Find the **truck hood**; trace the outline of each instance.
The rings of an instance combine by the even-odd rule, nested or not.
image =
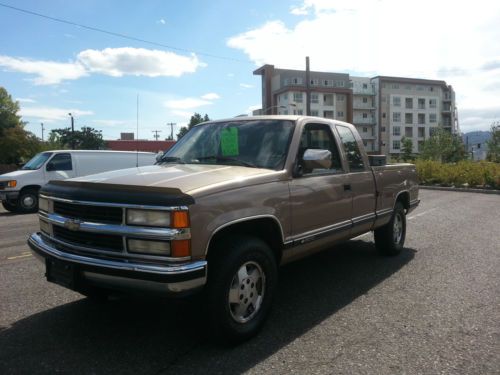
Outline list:
[[[239,185],[248,184],[250,179],[257,179],[256,183],[263,182],[260,177],[269,176],[263,180],[267,180],[282,173],[272,170],[237,166],[221,165],[189,164],[169,164],[165,165],[157,165],[113,171],[66,180],[67,181],[84,182],[96,184],[102,184],[141,186],[155,188],[170,188],[177,189],[186,194],[195,194],[204,192],[215,189],[218,190],[223,190],[235,185]]]
[[[19,170],[15,171],[0,175],[0,180],[7,180],[19,178],[28,174],[31,174],[35,171],[33,170]]]

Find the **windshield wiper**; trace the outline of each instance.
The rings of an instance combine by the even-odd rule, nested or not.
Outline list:
[[[212,155],[210,156],[206,156],[194,158],[199,161],[203,160],[207,160],[214,159],[216,162],[221,161],[223,162],[226,161],[234,162],[240,165],[248,167],[257,168],[259,167],[254,164],[249,162],[248,162],[235,158],[223,156]]]
[[[164,156],[160,158],[160,160],[156,163],[160,163],[167,162],[165,163],[171,162],[175,162],[181,164],[185,164],[185,162],[180,159],[182,158],[170,156]]]

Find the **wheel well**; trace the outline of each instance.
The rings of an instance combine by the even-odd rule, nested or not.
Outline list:
[[[19,191],[22,192],[28,190],[35,190],[37,191],[42,187],[38,185],[28,185],[24,187]]]
[[[257,218],[259,219],[254,219],[229,225],[220,230],[211,238],[208,250],[207,257],[210,257],[211,252],[218,242],[225,237],[241,234],[258,238],[266,242],[269,246],[275,255],[277,264],[279,264],[282,255],[283,245],[282,231],[277,221],[271,218]]]
[[[408,192],[401,192],[397,197],[396,202],[401,202],[406,210],[408,210],[410,206],[410,196]]]

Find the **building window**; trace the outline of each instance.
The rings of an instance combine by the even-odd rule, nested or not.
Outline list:
[[[433,114],[429,114],[429,122],[432,123],[436,123],[437,117],[435,113]]]
[[[286,92],[284,95],[283,93],[283,98],[284,100],[288,100],[288,95]]]
[[[367,133],[368,131],[367,127],[363,127],[363,133]]]
[[[384,104],[387,100],[388,99],[384,96],[383,95],[381,100]]]
[[[413,114],[411,113],[405,113],[405,123],[408,124],[413,124]]]
[[[411,85],[407,85],[406,84],[405,89],[411,91],[412,90],[412,86]]]
[[[343,81],[337,81],[336,84],[337,87],[343,87],[345,86],[345,82]]]
[[[292,80],[293,84],[302,84],[303,82],[302,78],[300,77],[294,77]]]
[[[393,143],[393,149],[395,150],[399,150],[400,148],[400,141],[398,140],[394,140]]]
[[[418,124],[423,125],[421,124],[425,124],[425,114],[419,113],[418,116]]]
[[[435,133],[437,130],[437,128],[433,127],[431,128],[429,128],[429,134],[431,138]]]
[[[401,135],[401,131],[400,126],[394,126],[393,129],[393,135],[395,136],[399,136]]]
[[[429,91],[432,91],[430,92],[434,91],[434,87],[430,86],[432,87],[429,87]]]
[[[316,118],[319,114],[320,113],[316,110],[311,110],[311,116],[316,116]]]
[[[436,108],[437,104],[437,103],[436,99],[430,99],[429,102],[429,108]]]
[[[365,82],[363,85],[363,89],[367,89],[368,87],[368,86]]]
[[[367,113],[363,113],[363,115],[362,115],[364,119],[368,118],[368,114]]]
[[[405,98],[405,108],[410,109],[414,108],[413,107],[413,98]]]
[[[368,101],[369,100],[365,97],[363,97],[363,103],[367,103]]]
[[[424,89],[424,87],[419,85],[417,87],[418,92],[419,91],[423,91]]]
[[[384,111],[382,114],[382,118],[386,119],[384,118],[386,118],[386,114]]]
[[[302,92],[296,92],[294,93],[293,94],[293,98],[294,102],[298,103],[302,103],[303,99],[302,101]]]
[[[413,137],[413,128],[411,127],[405,127],[405,137],[413,138],[411,137]]]
[[[337,100],[340,101],[344,101],[345,99],[345,95],[337,94]]]
[[[318,93],[311,93],[311,103],[319,103],[319,98]]]
[[[393,122],[401,122],[401,113],[399,112],[393,112]]]
[[[425,99],[423,98],[418,98],[418,109],[425,109]]]
[[[314,86],[318,86],[319,84],[319,80],[317,79],[311,79],[310,81],[310,85]]]
[[[424,138],[425,136],[425,128],[423,127],[418,127],[418,137],[420,138]]]
[[[298,116],[299,115],[303,115],[303,111],[304,110],[300,109],[298,110],[297,111]]]
[[[393,106],[398,107],[402,106],[401,105],[401,98],[399,97],[393,97]]]
[[[393,84],[392,87],[394,89],[399,89],[399,84]]]
[[[342,111],[338,111],[337,114],[338,117],[343,117],[344,116],[344,112]]]
[[[385,127],[381,127],[381,132],[385,132],[386,130],[386,128]]]

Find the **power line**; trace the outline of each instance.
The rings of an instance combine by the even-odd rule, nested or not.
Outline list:
[[[31,15],[43,18],[53,21],[70,25],[85,29],[110,35],[126,39],[157,46],[172,50],[181,51],[187,53],[195,53],[198,55],[213,58],[243,63],[254,64],[251,61],[238,59],[225,56],[221,56],[203,52],[191,50],[164,44],[140,38],[120,33],[78,23],[60,18],[50,16],[29,10],[16,7],[6,4],[0,2],[0,6]]]

